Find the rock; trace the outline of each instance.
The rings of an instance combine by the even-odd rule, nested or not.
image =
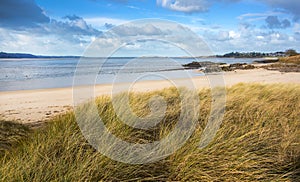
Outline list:
[[[225,71],[233,71],[237,69],[255,69],[255,66],[251,64],[243,63],[236,63],[227,65],[226,63],[216,63],[208,61],[204,62],[195,62],[194,60],[194,62],[183,65],[185,68],[186,69],[200,69],[200,71],[202,71],[206,73],[218,72]]]
[[[191,68],[197,69],[203,66],[200,65],[200,62],[198,62],[192,61],[194,62],[183,65],[183,67],[193,69]]]
[[[258,62],[258,64],[263,63],[264,64],[271,63],[275,63],[279,61],[279,59],[277,58],[263,58],[265,59],[257,60],[256,60],[252,62],[257,64]]]
[[[207,67],[216,67],[214,66],[218,67],[219,65],[223,65],[227,63],[216,63],[208,61],[200,62],[193,61],[192,63],[189,63],[182,66],[185,67],[187,69],[197,69]]]

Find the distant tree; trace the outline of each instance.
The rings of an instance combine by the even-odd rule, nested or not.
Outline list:
[[[285,54],[288,56],[295,56],[299,54],[295,51],[297,50],[291,49],[289,49],[285,51]]]

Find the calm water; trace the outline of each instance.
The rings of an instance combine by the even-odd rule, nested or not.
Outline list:
[[[97,84],[101,84],[117,82],[127,82],[133,78],[139,78],[139,81],[146,80],[156,80],[182,78],[186,78],[188,74],[193,77],[196,76],[200,76],[202,75],[191,70],[187,71],[177,69],[181,68],[180,64],[185,64],[196,60],[189,58],[177,58],[172,60],[164,58],[140,58],[137,60],[129,58],[111,58],[107,60],[101,59],[92,59],[84,60],[84,68],[77,72],[83,78],[88,75],[93,75],[97,76],[95,81]],[[79,59],[0,59],[0,91],[25,90],[51,88],[69,87],[73,85],[73,78]],[[201,59],[199,61],[210,61],[217,62],[234,63],[238,62],[243,63],[249,63],[253,61],[252,59],[233,59],[225,58],[219,59],[211,58]],[[83,80],[81,84],[86,84]],[[98,67],[102,64],[101,68]],[[118,74],[117,80],[115,80]]]

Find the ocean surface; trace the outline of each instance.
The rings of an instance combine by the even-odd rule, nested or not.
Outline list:
[[[152,80],[156,80],[184,78],[199,76],[203,76],[203,74],[190,70],[181,70],[181,65],[195,61],[207,61],[229,63],[251,63],[253,59],[214,58],[201,58],[196,60],[192,58],[128,58],[90,59],[82,60],[75,58],[68,58],[60,59],[55,58],[51,59],[0,59],[0,91],[31,90],[35,89],[56,88],[69,87],[73,86],[74,74],[76,73],[78,79],[82,74],[82,81],[77,83],[85,84],[84,80],[85,76],[95,75],[95,84],[108,84],[122,82],[131,82],[134,77],[136,81]]]

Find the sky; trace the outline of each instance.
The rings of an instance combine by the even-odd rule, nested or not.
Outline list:
[[[91,43],[109,31],[114,30],[125,23],[140,19],[158,19],[171,21],[188,28],[203,40],[214,54],[222,54],[234,51],[245,52],[269,52],[284,51],[288,49],[294,49],[300,52],[300,0],[155,0],[35,0],[1,0],[0,5],[0,52],[13,52],[30,53],[40,55],[83,55]],[[161,45],[154,47],[155,43],[145,43],[141,45],[132,43],[127,45],[131,47],[120,52],[119,56],[150,55],[160,55],[171,56],[178,55],[177,50]],[[160,27],[151,26],[149,22],[144,27],[128,26],[127,30],[122,29],[122,36],[135,36],[146,33],[151,37],[155,30],[155,36],[166,36],[166,31],[159,31]],[[188,36],[182,36],[180,42],[189,42],[194,41]],[[130,31],[130,35],[123,33]]]

